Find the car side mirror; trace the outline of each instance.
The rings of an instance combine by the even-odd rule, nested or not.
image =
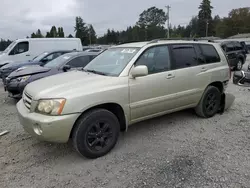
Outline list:
[[[139,65],[139,66],[134,67],[131,72],[131,74],[133,78],[147,76],[148,74],[148,70],[147,66],[143,65]]]
[[[64,72],[66,72],[71,69],[71,66],[69,65],[64,65],[62,69],[63,69]]]

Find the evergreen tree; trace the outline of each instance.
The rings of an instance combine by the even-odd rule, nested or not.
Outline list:
[[[89,39],[89,44],[95,44],[97,39],[95,30],[94,29],[92,24],[90,24],[88,29]]]
[[[76,23],[75,22],[75,27],[74,27],[76,34],[75,32],[75,37],[78,38],[80,38],[82,42],[83,45],[87,45],[89,40],[87,39],[89,38],[88,35],[89,37],[88,30],[88,26],[87,28],[86,24],[81,17],[76,17],[75,21]]]
[[[57,30],[55,26],[52,26],[51,30],[50,31],[50,37],[55,38],[58,36]]]
[[[213,7],[211,5],[211,1],[209,0],[202,0],[202,1],[199,7],[200,10],[198,16],[199,27],[199,31],[198,33],[200,37],[203,37],[207,35],[209,36],[211,35],[213,30],[212,25],[212,11]]]

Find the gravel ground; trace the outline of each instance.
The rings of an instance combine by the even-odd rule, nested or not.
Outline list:
[[[122,133],[116,146],[107,156],[94,160],[82,158],[74,152],[70,144],[63,145],[40,142],[32,138],[24,132],[18,121],[14,100],[8,98],[0,84],[0,131],[9,130],[10,134],[0,137],[0,187],[11,188],[23,187],[27,188],[34,187],[44,188],[55,187],[117,188],[122,187],[134,188],[140,187],[151,188],[172,187],[187,188],[191,187],[240,188],[250,187],[250,113],[249,102],[250,91],[246,88],[241,88],[230,83],[227,91],[234,94],[236,98],[235,102],[229,111],[210,119],[202,119],[195,116],[191,110],[179,112],[137,124],[129,128],[128,133]]]

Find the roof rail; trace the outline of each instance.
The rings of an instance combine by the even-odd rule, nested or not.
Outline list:
[[[203,39],[191,38],[158,38],[160,39],[155,39],[148,42],[147,44],[156,43],[160,41],[164,41],[164,40],[168,41],[169,39],[169,41],[174,40],[179,40],[194,41],[203,41],[214,42],[214,40],[207,40]]]

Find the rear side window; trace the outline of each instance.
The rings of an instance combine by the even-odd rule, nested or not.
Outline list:
[[[74,68],[81,67],[85,67],[90,61],[90,57],[85,55],[86,56],[83,56],[77,57],[72,60],[68,63],[66,64],[69,65],[72,67],[76,67]]]
[[[205,61],[207,64],[212,63],[216,63],[220,62],[220,58],[216,50],[213,45],[205,44],[200,44],[200,47],[202,51],[203,55],[205,59]]]
[[[190,67],[198,65],[197,58],[197,56],[194,48],[193,45],[173,45],[172,48],[173,57],[175,61],[175,65],[174,68],[177,69]]]
[[[235,50],[243,50],[243,45],[241,43],[237,42],[235,44]]]

